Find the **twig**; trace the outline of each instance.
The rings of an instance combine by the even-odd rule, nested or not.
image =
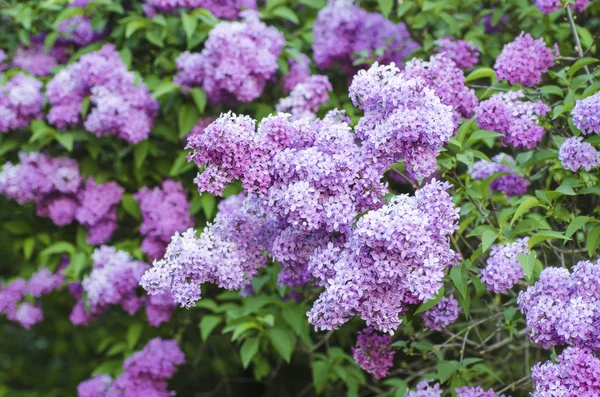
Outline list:
[[[584,57],[579,36],[575,26],[572,14],[570,7],[567,6],[566,9],[567,15],[571,28],[574,38],[576,46],[576,49],[580,59]],[[591,74],[588,67],[584,65],[584,68],[586,72],[590,77],[592,75]]]

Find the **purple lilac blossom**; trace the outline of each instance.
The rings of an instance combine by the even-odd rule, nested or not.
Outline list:
[[[296,85],[288,97],[282,98],[276,106],[276,111],[290,113],[292,121],[303,118],[315,119],[320,105],[324,104],[329,98],[328,91],[332,91],[332,87],[327,76],[318,75],[314,75],[309,77],[303,82]]]
[[[504,293],[514,286],[525,274],[518,260],[518,254],[528,255],[530,252],[528,245],[529,238],[523,238],[504,245],[492,245],[486,268],[481,271],[481,280],[487,285],[487,289],[499,293]]]
[[[593,133],[597,135],[600,131],[600,92],[583,99],[577,100],[575,105],[571,113],[574,125],[585,135]]]
[[[567,347],[556,359],[557,363],[550,361],[536,364],[532,369],[532,377],[535,390],[531,395],[534,397],[546,397],[579,396],[591,397],[600,395],[600,358],[590,350],[576,347]]]
[[[547,72],[549,68],[553,65],[555,59],[558,55],[558,47],[555,45],[554,51],[545,45],[543,38],[534,40],[530,34],[521,33],[513,42],[505,45],[501,53],[497,58],[494,68],[496,71],[496,76],[498,80],[506,79],[511,85],[518,84],[528,87],[532,87],[542,81],[542,74]]]
[[[81,120],[81,109],[83,101],[89,96],[91,101],[90,113],[83,119],[85,128],[98,136],[114,135],[123,139],[130,143],[137,143],[148,138],[159,106],[157,101],[153,99],[144,82],[137,82],[134,73],[128,72],[113,44],[106,44],[100,50],[83,55],[79,61],[64,68],[48,83],[47,94],[51,107],[48,116],[49,122],[61,129],[78,124]]]
[[[456,397],[504,397],[504,395],[497,395],[492,389],[486,390],[479,386],[473,387],[465,386],[460,388],[455,389],[456,393]]]
[[[176,308],[178,304],[174,301],[170,292],[165,292],[154,295],[150,295],[146,298],[145,305],[145,311],[149,324],[155,327],[157,327],[164,322],[168,322],[173,312]]]
[[[30,37],[30,46],[26,47],[20,46],[13,55],[12,65],[28,72],[36,76],[50,76],[52,69],[59,65],[67,62],[70,56],[63,45],[57,43],[51,48],[49,52],[46,52],[44,46],[44,36]]]
[[[524,147],[530,149],[536,146],[542,139],[545,132],[544,127],[539,125],[539,118],[544,116],[550,111],[550,107],[542,102],[537,102],[523,101],[524,95],[522,91],[510,91],[510,92],[494,94],[490,99],[481,102],[475,110],[477,124],[482,128],[503,134],[503,144],[518,147]]]
[[[410,35],[404,23],[395,24],[379,13],[370,13],[362,9],[351,0],[329,0],[328,5],[319,12],[313,27],[314,44],[313,45],[314,59],[319,69],[327,69],[339,64],[346,74],[351,75],[355,73],[358,68],[353,64],[358,58],[359,53],[369,58],[374,57],[375,61],[384,64],[395,63],[399,66],[419,45],[411,39]]]
[[[35,119],[39,119],[43,118],[42,108],[45,98],[41,91],[43,84],[34,78],[33,78],[20,73],[9,80],[5,86],[0,86],[0,133],[6,133],[12,130],[22,129],[28,126]]]
[[[452,107],[455,126],[456,130],[461,122],[461,117],[468,118],[472,117],[475,109],[478,105],[478,101],[473,90],[466,87],[464,72],[460,70],[447,53],[442,53],[431,57],[429,61],[424,61],[420,59],[413,59],[407,62],[404,72],[404,77],[408,79],[415,79],[419,77],[423,78],[429,88],[431,88],[440,99],[442,103]]]
[[[374,329],[369,327],[361,331],[357,335],[357,339],[356,346],[352,348],[353,357],[357,364],[364,370],[379,379],[383,378],[387,375],[389,370],[393,365],[393,360],[395,353],[390,346],[391,340],[391,335],[380,335],[376,333]]]
[[[203,50],[199,53],[184,52],[177,59],[177,68],[178,72],[174,79],[175,83],[181,85],[186,92],[193,87],[201,86],[206,92],[209,102],[215,104],[234,101],[251,102],[260,96],[268,80],[274,76],[278,68],[277,62],[285,43],[284,35],[273,27],[269,27],[259,20],[257,12],[245,10],[242,14],[243,20],[239,22],[222,22],[210,31]]]
[[[309,57],[302,53],[298,53],[297,59],[292,57],[288,58],[289,62],[289,72],[284,76],[283,87],[284,92],[288,93],[292,91],[295,86],[306,81],[310,77],[311,73],[310,64],[311,62]]]
[[[184,189],[180,182],[168,179],[162,182],[162,188],[158,187],[152,189],[145,187],[138,192],[134,197],[139,203],[140,210],[142,215],[142,224],[140,228],[140,232],[144,237],[141,248],[152,260],[160,258],[164,255],[167,246],[170,241],[172,236],[177,232],[182,232],[193,226],[193,220],[189,212],[189,203]]]
[[[559,150],[558,156],[564,169],[576,172],[582,168],[589,172],[592,167],[596,167],[600,162],[600,153],[591,144],[584,142],[582,137],[570,137],[564,141]]]
[[[555,345],[569,344],[574,346],[599,350],[600,342],[597,337],[600,333],[600,308],[598,304],[600,297],[600,262],[581,261],[573,267],[571,275],[565,268],[547,268],[543,270],[537,283],[519,294],[518,303],[521,312],[525,315],[528,334],[531,340],[546,348]]]
[[[415,390],[409,390],[405,393],[404,397],[442,397],[442,391],[440,387],[439,383],[430,384],[431,380],[423,380],[417,384]]]
[[[512,156],[501,153],[491,158],[492,161],[481,160],[474,163],[471,172],[471,178],[475,180],[488,178],[494,174],[499,173],[507,173],[496,178],[490,183],[489,187],[492,192],[502,192],[509,196],[519,196],[525,194],[529,185],[529,181],[524,177],[517,174],[510,166],[514,166],[514,160]]]
[[[400,159],[404,159],[408,175],[417,179],[424,178],[436,171],[436,159],[442,147],[453,134],[455,126],[451,107],[442,103],[435,92],[423,78],[407,79],[394,64],[382,67],[376,63],[367,71],[360,71],[354,78],[350,87],[350,96],[354,105],[365,111],[356,128],[357,137],[362,140],[364,150],[379,161],[384,170]]]
[[[83,15],[77,15],[60,23],[58,27],[58,31],[62,37],[59,38],[60,42],[69,43],[73,43],[81,47],[85,46],[101,39],[103,32],[97,30],[93,28],[90,18]]]
[[[533,0],[538,9],[543,13],[548,14],[563,8],[560,0]],[[577,12],[581,12],[585,10],[591,1],[592,0],[576,0],[568,5],[572,9]]]
[[[97,375],[90,379],[79,384],[77,389],[79,397],[103,397],[136,396],[169,397],[175,394],[168,390],[167,380],[173,376],[178,366],[185,362],[185,356],[177,344],[177,340],[165,340],[155,337],[142,350],[135,353],[123,363],[123,371],[119,377],[113,381],[109,375]]]
[[[106,243],[111,237],[117,226],[117,218],[116,207],[121,200],[124,189],[114,182],[110,182],[97,184],[91,177],[78,193],[78,198],[81,205],[77,210],[75,216],[78,222],[83,225],[88,229],[88,243],[96,245]]]
[[[479,48],[471,42],[458,39],[450,36],[446,36],[437,40],[434,42],[437,47],[436,52],[441,53],[445,53],[447,57],[453,61],[459,68],[466,69],[470,69],[479,62]]]
[[[457,301],[452,294],[448,297],[443,297],[435,306],[421,314],[425,324],[425,326],[431,330],[440,331],[456,321],[460,313],[460,309]]]
[[[256,0],[146,0],[143,8],[146,15],[151,18],[160,13],[171,13],[179,9],[188,9],[203,8],[208,10],[216,17],[220,19],[231,20],[237,19],[240,12],[246,9],[257,10]]]

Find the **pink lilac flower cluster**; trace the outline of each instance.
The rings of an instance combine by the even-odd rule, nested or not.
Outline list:
[[[518,260],[518,254],[528,255],[530,252],[528,245],[529,238],[525,237],[504,245],[492,245],[486,268],[481,271],[481,280],[487,285],[487,289],[499,293],[504,293],[514,286],[525,274],[523,269]]]
[[[404,23],[395,24],[379,13],[370,13],[362,9],[351,0],[329,0],[328,5],[319,12],[313,27],[314,42],[313,47],[314,59],[319,69],[327,69],[338,64],[347,75],[353,75],[357,69],[353,62],[357,60],[357,53],[383,64],[395,63],[400,65],[419,45],[411,39],[410,35]]]
[[[91,178],[85,182],[80,174],[78,165],[73,159],[62,157],[54,158],[42,153],[19,153],[20,163],[15,165],[7,162],[0,173],[0,194],[21,204],[32,202],[36,204],[38,216],[50,218],[57,226],[65,226],[76,220],[88,229],[88,243],[93,244],[101,244],[109,240],[117,226],[116,206],[120,202],[124,189],[114,182],[98,184]]]
[[[550,111],[550,107],[540,101],[538,102],[523,101],[524,95],[521,90],[495,94],[487,100],[481,102],[475,110],[477,124],[482,128],[503,134],[503,144],[518,147],[524,147],[530,149],[536,146],[542,139],[545,132],[544,127],[539,125],[539,118],[544,116]]]
[[[588,349],[575,347],[567,347],[556,359],[557,362],[548,361],[542,364],[538,363],[532,369],[532,377],[535,389],[531,396],[536,397],[581,396],[587,396],[591,397],[600,395],[600,360],[597,355]]]
[[[537,283],[519,294],[518,303],[521,312],[525,315],[528,334],[532,341],[546,348],[555,345],[567,344],[583,348],[600,349],[600,304],[600,262],[581,261],[573,267],[571,275],[566,268],[547,268],[543,270]]]
[[[153,260],[162,257],[171,238],[177,232],[183,232],[193,226],[193,220],[189,212],[189,203],[184,189],[180,182],[168,179],[162,182],[162,188],[158,187],[153,189],[145,187],[138,192],[134,197],[139,203],[140,210],[142,215],[142,224],[139,232],[145,237],[140,248]]]
[[[391,335],[381,335],[376,333],[374,329],[369,327],[361,331],[357,334],[356,346],[352,348],[353,357],[357,364],[364,370],[379,379],[383,378],[387,375],[389,370],[393,365],[393,360],[395,353],[390,346],[391,340]]]
[[[425,324],[425,326],[431,330],[440,331],[456,321],[460,313],[460,308],[458,302],[454,297],[452,293],[450,296],[442,298],[435,306],[421,314]]]
[[[28,296],[35,298],[39,298],[43,295],[49,294],[60,287],[65,279],[60,270],[53,274],[47,268],[43,268],[31,276],[28,280],[21,278],[16,279],[6,285],[0,285],[0,314],[6,315],[9,320],[22,326],[27,329],[43,320],[43,313],[39,302],[32,304],[24,299]]]
[[[239,22],[222,22],[212,29],[202,51],[198,53],[184,52],[176,59],[178,72],[174,79],[175,83],[181,85],[186,91],[192,87],[201,86],[206,92],[211,103],[222,103],[234,100],[242,102],[250,102],[260,96],[266,84],[275,74],[278,68],[277,61],[285,44],[285,38],[277,29],[268,26],[261,22],[257,13],[253,11],[245,11],[240,14],[244,19]]]
[[[12,130],[22,129],[28,126],[32,120],[43,118],[42,108],[45,98],[41,91],[43,84],[34,78],[32,78],[20,73],[10,79],[5,86],[0,86],[0,133],[6,133]]]
[[[332,87],[327,76],[319,75],[314,75],[309,77],[303,82],[296,85],[288,97],[282,98],[276,106],[276,111],[281,112],[290,113],[292,121],[304,118],[314,119],[318,110],[320,105],[324,104],[329,98],[328,91],[332,91]]]
[[[38,36],[36,37],[30,37],[30,46],[19,46],[13,56],[12,64],[13,66],[24,70],[35,76],[41,76],[43,77],[52,75],[52,69],[67,62],[70,56],[65,45],[56,42],[49,51],[45,51],[44,44],[44,36]]]
[[[432,383],[428,380],[423,380],[417,384],[416,389],[407,391],[404,397],[442,397],[443,391],[440,387],[439,383]],[[504,395],[497,395],[492,389],[486,390],[479,386],[474,387],[465,386],[463,387],[454,389],[457,397],[504,397]]]
[[[350,97],[355,105],[364,111],[364,116],[360,120],[355,130],[365,150],[386,168],[403,158],[408,175],[417,179],[424,178],[436,171],[436,158],[443,146],[453,134],[455,126],[451,107],[444,104],[436,94],[435,89],[429,88],[430,84],[417,73],[417,64],[413,64],[412,71],[419,76],[408,79],[395,65],[381,66],[376,63],[368,70],[359,72],[354,78],[350,87]]]
[[[289,57],[289,71],[284,77],[283,84],[283,88],[284,92],[288,93],[292,91],[295,86],[306,81],[310,77],[311,73],[310,65],[311,61],[309,57],[302,53],[298,53],[297,58]]]
[[[407,62],[404,73],[405,78],[410,79],[423,78],[427,86],[431,88],[440,99],[442,103],[452,107],[455,126],[455,130],[460,125],[461,117],[468,118],[473,116],[474,111],[478,104],[474,91],[466,86],[464,73],[457,66],[446,53],[431,56],[430,61],[424,61],[420,59],[414,59]]]
[[[459,68],[466,69],[470,69],[478,63],[479,59],[479,48],[471,42],[458,39],[450,36],[446,36],[437,40],[434,42],[437,47],[436,52],[441,53],[445,53],[447,57],[453,61]]]
[[[564,141],[559,150],[558,156],[564,169],[576,172],[582,168],[588,171],[600,164],[600,153],[591,144],[584,142],[582,137],[570,137]]]
[[[93,264],[91,273],[84,278],[80,286],[75,285],[71,287],[71,291],[77,301],[69,317],[74,325],[86,325],[106,311],[110,306],[119,305],[130,315],[135,314],[146,302],[146,312],[150,325],[157,326],[168,320],[176,305],[168,294],[151,300],[138,296],[136,292],[143,274],[148,269],[148,265],[140,261],[135,260],[127,253],[108,246],[101,246],[92,253]]]
[[[491,161],[481,160],[474,163],[471,172],[471,178],[475,180],[484,179],[488,178],[493,175],[499,173],[505,173],[494,179],[490,184],[490,190],[494,192],[504,192],[508,197],[524,195],[529,185],[529,181],[524,177],[519,175],[513,170],[514,164],[514,159],[512,156],[502,153],[492,157]]]
[[[147,16],[151,18],[160,13],[171,13],[180,9],[190,9],[203,8],[208,10],[217,18],[228,20],[233,20],[237,19],[240,12],[246,9],[257,10],[256,0],[146,0],[143,9]]]
[[[538,9],[543,13],[548,14],[563,8],[562,4],[560,0],[533,0]],[[585,10],[591,1],[592,0],[575,0],[568,5],[576,12],[581,12]]]
[[[594,133],[595,134],[600,133],[600,92],[583,99],[577,100],[575,105],[571,113],[574,125],[585,135]]]
[[[158,102],[153,99],[145,84],[138,81],[135,75],[128,71],[119,54],[112,44],[106,44],[100,50],[82,56],[79,61],[68,66],[62,70],[48,83],[47,94],[51,107],[48,116],[49,122],[62,129],[77,125],[82,119],[81,110],[83,101],[89,96],[91,100],[91,109],[84,121],[85,128],[98,136],[114,135],[131,143],[137,143],[148,138],[152,126],[159,107]]]
[[[522,33],[512,42],[505,45],[501,53],[497,58],[494,68],[496,71],[496,77],[500,80],[506,79],[511,84],[519,84],[528,87],[534,86],[542,81],[542,74],[547,72],[550,67],[552,67],[555,59],[559,55],[557,46],[553,49],[547,47],[542,38],[536,40],[528,33]]]
[[[136,352],[124,362],[123,371],[114,381],[107,375],[97,375],[79,384],[77,388],[78,397],[102,397],[135,396],[169,397],[175,394],[168,390],[167,381],[176,373],[177,367],[185,363],[185,357],[178,345],[176,340],[166,340],[154,337],[141,351]]]

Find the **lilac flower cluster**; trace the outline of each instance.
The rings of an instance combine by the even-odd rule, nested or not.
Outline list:
[[[549,361],[542,364],[538,363],[532,369],[532,374],[535,390],[531,397],[585,396],[597,396],[600,392],[600,359],[591,351],[585,348],[571,347],[567,347],[556,359],[557,363]]]
[[[504,397],[504,395],[497,395],[492,389],[486,390],[479,386],[473,387],[464,386],[464,387],[456,389],[456,397]]]
[[[452,294],[448,297],[443,297],[435,306],[421,314],[425,324],[425,326],[431,330],[440,331],[456,321],[460,313],[460,308],[457,301]]]
[[[273,27],[269,27],[259,20],[257,12],[251,11],[245,11],[240,14],[244,19],[239,22],[222,22],[210,31],[203,50],[199,53],[184,52],[177,59],[178,74],[174,77],[174,82],[187,90],[193,87],[201,86],[206,92],[211,103],[221,103],[236,100],[242,102],[250,102],[260,96],[267,81],[274,76],[278,68],[277,61],[285,43],[284,35]]]
[[[145,237],[140,248],[153,260],[162,257],[171,238],[177,232],[182,232],[193,226],[193,220],[189,213],[189,203],[184,189],[180,182],[168,179],[162,182],[162,189],[158,187],[152,189],[145,187],[138,192],[134,197],[139,203],[143,221],[139,232]]]
[[[93,28],[90,18],[83,15],[78,15],[61,22],[58,27],[58,31],[61,36],[58,41],[61,43],[73,43],[78,46],[82,47],[97,41],[102,38],[103,32]]]
[[[289,71],[284,77],[283,84],[283,88],[284,92],[288,93],[292,91],[295,86],[306,81],[310,77],[311,73],[310,64],[311,62],[309,57],[302,53],[298,53],[298,58],[289,58]]]
[[[356,345],[352,350],[353,357],[356,362],[362,369],[380,379],[386,376],[389,370],[393,365],[393,360],[395,353],[390,346],[391,340],[391,335],[380,335],[376,333],[374,329],[369,327],[363,330],[357,334],[357,340]]]
[[[167,321],[175,307],[173,300],[168,294],[152,300],[146,300],[142,297],[137,296],[136,291],[142,276],[148,268],[147,264],[135,260],[127,253],[108,246],[101,246],[92,253],[93,264],[91,273],[84,277],[80,287],[74,286],[72,292],[77,301],[71,313],[70,318],[74,325],[86,325],[113,305],[120,305],[125,311],[131,315],[135,314],[145,302],[148,306],[146,311],[150,325],[158,326],[161,322]],[[84,304],[84,294],[86,299]]]
[[[417,179],[431,175],[436,170],[436,159],[442,147],[453,134],[455,126],[451,107],[442,103],[436,93],[420,75],[410,80],[393,65],[381,66],[376,63],[367,71],[360,71],[354,78],[350,87],[350,97],[355,105],[365,111],[356,128],[357,135],[366,151],[380,162],[385,169],[403,157],[408,175]],[[412,70],[416,73],[417,64],[413,64]]]
[[[417,384],[416,389],[407,391],[404,397],[442,397],[443,390],[440,387],[439,383],[429,384],[432,382],[428,380],[423,380]],[[479,386],[474,387],[465,386],[463,387],[454,389],[457,397],[504,397],[504,395],[497,395],[492,389],[486,390]]]
[[[563,8],[560,0],[533,0],[538,9],[543,13],[548,14]],[[567,5],[577,12],[581,12],[585,10],[591,1],[592,0],[575,0]]]
[[[510,92],[494,94],[490,99],[481,102],[475,110],[477,123],[481,128],[497,132],[504,135],[503,140],[504,144],[519,147],[533,148],[542,140],[545,131],[544,127],[539,125],[539,118],[544,116],[550,111],[550,107],[541,102],[530,102],[521,100],[524,96],[523,91],[510,91]]]
[[[123,371],[114,382],[109,375],[97,375],[79,384],[77,388],[78,397],[102,397],[135,396],[170,397],[175,394],[167,390],[167,381],[175,374],[177,367],[185,362],[185,357],[178,345],[176,340],[165,340],[158,338],[154,338],[140,351],[136,352],[124,362]]]
[[[77,164],[73,159],[62,157],[56,158],[40,153],[19,153],[20,163],[16,165],[7,162],[0,173],[0,193],[20,204],[31,202],[36,203],[38,216],[50,218],[57,226],[65,226],[76,220],[88,229],[88,242],[92,244],[101,244],[109,240],[117,226],[116,206],[120,202],[124,189],[114,182],[97,184],[91,178],[84,183]]]
[[[5,86],[0,86],[0,133],[6,133],[10,131],[24,128],[28,126],[32,120],[43,118],[42,106],[45,100],[45,98],[41,91],[43,84],[39,81],[31,77],[28,77],[21,73],[9,80]]]
[[[339,64],[347,74],[353,74],[356,70],[352,63],[357,59],[357,54],[363,54],[367,57],[372,57],[378,62],[384,64],[395,63],[400,65],[419,45],[411,39],[410,35],[404,23],[395,24],[379,13],[370,13],[355,5],[352,0],[329,0],[328,5],[320,11],[313,26],[314,43],[313,47],[314,59],[319,69],[326,69]]]
[[[436,51],[439,53],[445,53],[447,57],[453,61],[459,68],[466,69],[470,69],[479,62],[479,48],[471,42],[457,39],[450,36],[447,36],[435,41],[437,47]]]
[[[499,293],[504,293],[515,285],[525,274],[518,260],[518,254],[522,254],[526,255],[530,253],[528,242],[529,238],[525,237],[504,245],[492,245],[486,268],[481,271],[481,280],[487,285],[487,289]]]
[[[526,192],[530,182],[524,177],[517,174],[511,166],[514,166],[514,160],[512,156],[502,153],[492,157],[491,161],[481,160],[474,163],[471,172],[471,178],[475,180],[488,178],[497,173],[508,173],[495,179],[491,182],[489,187],[492,192],[504,192],[508,197],[522,195]]]
[[[456,129],[460,123],[461,117],[470,118],[478,104],[478,101],[473,90],[468,88],[465,84],[465,77],[463,72],[451,59],[447,53],[442,53],[431,57],[429,61],[424,61],[420,59],[414,59],[407,62],[404,74],[405,78],[414,79],[419,77],[423,78],[427,86],[431,88],[440,99],[442,103],[452,107],[454,120]]]
[[[314,119],[320,105],[324,104],[329,98],[328,91],[332,91],[332,87],[327,76],[317,75],[309,77],[303,82],[296,85],[291,92],[289,96],[281,99],[276,107],[276,111],[290,113],[292,121],[304,118]]]
[[[215,17],[227,20],[233,20],[237,19],[240,12],[245,9],[256,10],[257,8],[256,0],[146,0],[143,6],[144,11],[150,19],[160,13],[171,13],[179,9],[187,9],[204,8],[210,11]]]
[[[521,33],[513,42],[505,45],[501,53],[497,58],[494,66],[498,80],[506,79],[511,84],[519,84],[528,87],[534,86],[542,81],[542,74],[547,72],[550,67],[552,67],[555,59],[558,55],[558,47],[555,45],[554,51],[545,45],[543,38],[534,40],[530,34]]]
[[[575,105],[571,113],[574,125],[585,135],[594,133],[595,134],[600,133],[600,93],[597,93],[584,99],[577,100]]]
[[[30,37],[30,46],[26,47],[21,46],[14,52],[12,63],[13,66],[24,70],[35,76],[48,76],[52,74],[52,69],[67,62],[70,56],[65,46],[57,42],[47,53],[44,48],[44,36]]]
[[[82,104],[86,97],[91,96],[91,110],[84,121],[85,128],[98,136],[115,135],[131,143],[137,143],[148,138],[159,106],[157,101],[153,99],[145,84],[138,81],[132,72],[128,72],[113,44],[106,44],[98,51],[83,55],[79,61],[64,68],[48,83],[47,94],[51,107],[48,116],[49,122],[60,128],[77,125],[80,121]]]
[[[519,294],[518,303],[520,310],[526,317],[528,336],[536,343],[546,348],[555,345],[569,344],[578,347],[594,349],[600,349],[600,341],[597,337],[600,333],[600,307],[598,303],[600,299],[600,262],[581,261],[573,267],[572,275],[566,268],[547,268],[543,270],[537,283]]]
[[[568,170],[575,172],[582,168],[588,171],[600,164],[600,153],[591,144],[584,142],[582,137],[570,137],[564,141],[559,150],[559,158],[563,167]]]
[[[21,278],[16,279],[4,286],[0,285],[0,314],[6,315],[9,320],[22,326],[27,329],[39,322],[43,321],[43,313],[39,303],[33,304],[25,300],[26,295],[35,298],[39,298],[43,295],[50,294],[61,286],[65,278],[60,271],[53,274],[45,267],[31,276],[28,280]]]

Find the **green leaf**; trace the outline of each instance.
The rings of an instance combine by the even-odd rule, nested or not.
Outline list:
[[[58,37],[58,35],[56,32],[52,32],[45,37],[44,42],[44,51],[48,53],[52,48]]]
[[[154,89],[153,94],[153,98],[157,99],[167,94],[175,92],[180,90],[180,87],[172,82],[173,81],[164,80]]]
[[[326,0],[300,0],[299,3],[300,3],[316,10],[319,10],[325,7],[327,3]]]
[[[121,203],[125,211],[138,221],[142,220],[141,219],[141,215],[140,211],[139,204],[135,198],[130,194],[124,194],[122,197]]]
[[[196,124],[198,120],[199,115],[197,109],[193,106],[189,104],[185,104],[180,106],[178,110],[179,137],[181,138],[188,134],[193,128]]]
[[[440,382],[440,383],[444,383],[460,368],[460,364],[456,361],[439,361],[437,367],[437,376]]]
[[[421,304],[417,309],[414,314],[419,314],[428,310],[435,306],[441,299],[443,296],[444,298],[445,291],[444,287],[441,287],[440,289],[433,298]]]
[[[561,97],[565,97],[564,96],[563,90],[558,86],[554,85],[550,85],[542,87],[541,86],[541,90],[542,94],[547,95],[556,95]]]
[[[31,258],[35,245],[35,241],[36,242],[34,237],[27,237],[23,242],[23,248],[22,246],[24,256],[27,261]]]
[[[62,146],[70,152],[72,152],[74,144],[74,141],[75,137],[73,133],[67,132],[62,132],[56,135],[56,139],[59,143]]]
[[[141,336],[143,329],[142,325],[138,323],[139,324],[134,324],[130,326],[127,332],[127,345],[131,350],[135,347]]]
[[[590,65],[599,62],[599,60],[595,58],[587,57],[578,60],[570,67],[569,68],[567,72],[568,76],[571,77],[578,71],[588,65]]]
[[[487,67],[482,67],[474,70],[468,75],[466,76],[465,81],[465,82],[469,82],[480,79],[485,78],[490,78],[493,82],[495,79],[495,73],[494,69]]]
[[[533,275],[534,268],[536,256],[535,252],[533,252],[527,255],[519,253],[518,256],[518,260],[520,264],[523,269],[528,280],[531,280]]]
[[[258,337],[250,337],[245,340],[240,350],[240,354],[244,370],[246,369],[254,356],[257,354],[259,347],[260,341]]]
[[[66,20],[79,15],[83,15],[85,14],[85,10],[84,8],[76,7],[68,7],[58,14],[58,15],[54,21],[53,26],[56,30],[60,24]]]
[[[510,226],[512,227],[514,223],[517,219],[523,215],[530,209],[537,206],[543,206],[536,197],[528,197],[522,202],[521,203],[517,209],[511,221]]]
[[[147,26],[148,22],[146,20],[142,19],[135,19],[130,21],[129,21],[126,26],[125,33],[126,38],[128,38],[132,36],[136,31],[141,29]]]
[[[147,157],[149,151],[150,145],[149,141],[146,140],[139,143],[134,146],[134,165],[137,170],[141,169]]]
[[[466,267],[462,266],[458,267],[455,267],[450,270],[450,277],[453,283],[460,295],[464,298],[468,295],[467,279],[466,274]]]
[[[569,238],[582,227],[588,222],[591,218],[587,216],[577,216],[569,225],[565,233],[565,236]]]
[[[203,341],[206,341],[215,328],[222,322],[222,318],[220,316],[212,315],[204,315],[200,322],[199,326],[201,333],[201,337]]]
[[[473,369],[491,376],[501,383],[504,383],[497,373],[491,369],[491,368],[486,365],[482,363],[478,363],[472,367]]]
[[[378,3],[381,10],[381,13],[387,18],[388,18],[393,8],[394,2],[394,0],[378,0]]]
[[[331,363],[324,361],[314,361],[311,366],[312,368],[313,382],[315,390],[318,394],[322,392],[326,385],[329,377],[329,373],[331,368]]]
[[[528,244],[529,248],[533,248],[537,244],[541,242],[556,239],[571,240],[567,237],[565,237],[562,233],[554,231],[543,231],[536,233],[530,237]]]
[[[290,326],[296,335],[300,335],[306,327],[307,322],[307,318],[305,309],[301,305],[295,304],[287,307],[281,312],[284,319]]]
[[[300,21],[296,15],[293,10],[288,7],[284,6],[280,6],[271,11],[271,14],[276,16],[281,17],[297,25],[300,24]]]
[[[181,15],[182,19],[182,22],[183,28],[186,34],[188,42],[192,37],[197,27],[198,21],[198,19],[184,12],[183,11]]]
[[[280,328],[273,328],[268,331],[267,335],[270,340],[272,345],[286,362],[289,363],[296,343],[296,337],[289,330]]]
[[[74,245],[68,242],[64,241],[59,241],[49,246],[40,252],[40,256],[48,256],[54,254],[68,253],[71,254],[75,253],[76,249]]]
[[[33,228],[30,223],[23,219],[16,219],[18,220],[7,221],[3,223],[3,228],[10,232],[11,234],[16,235],[24,235],[33,233]]]
[[[495,241],[499,234],[498,232],[490,231],[492,230],[488,230],[483,233],[482,238],[482,252],[484,252],[488,250]]]
[[[169,177],[175,177],[186,171],[195,165],[193,163],[189,163],[188,161],[186,152],[181,152],[175,160],[172,165],[169,171]]]
[[[207,103],[207,97],[205,91],[200,88],[195,87],[197,88],[192,88],[190,91],[193,99],[200,114],[203,114]]]
[[[587,237],[586,243],[587,251],[588,249],[588,254],[590,258],[596,253],[596,249],[597,249],[600,243],[600,225],[597,225],[590,231]]]
[[[491,138],[496,138],[501,136],[503,135],[492,131],[484,130],[477,130],[479,131],[475,131],[469,138],[467,143],[471,144],[481,140]]]

